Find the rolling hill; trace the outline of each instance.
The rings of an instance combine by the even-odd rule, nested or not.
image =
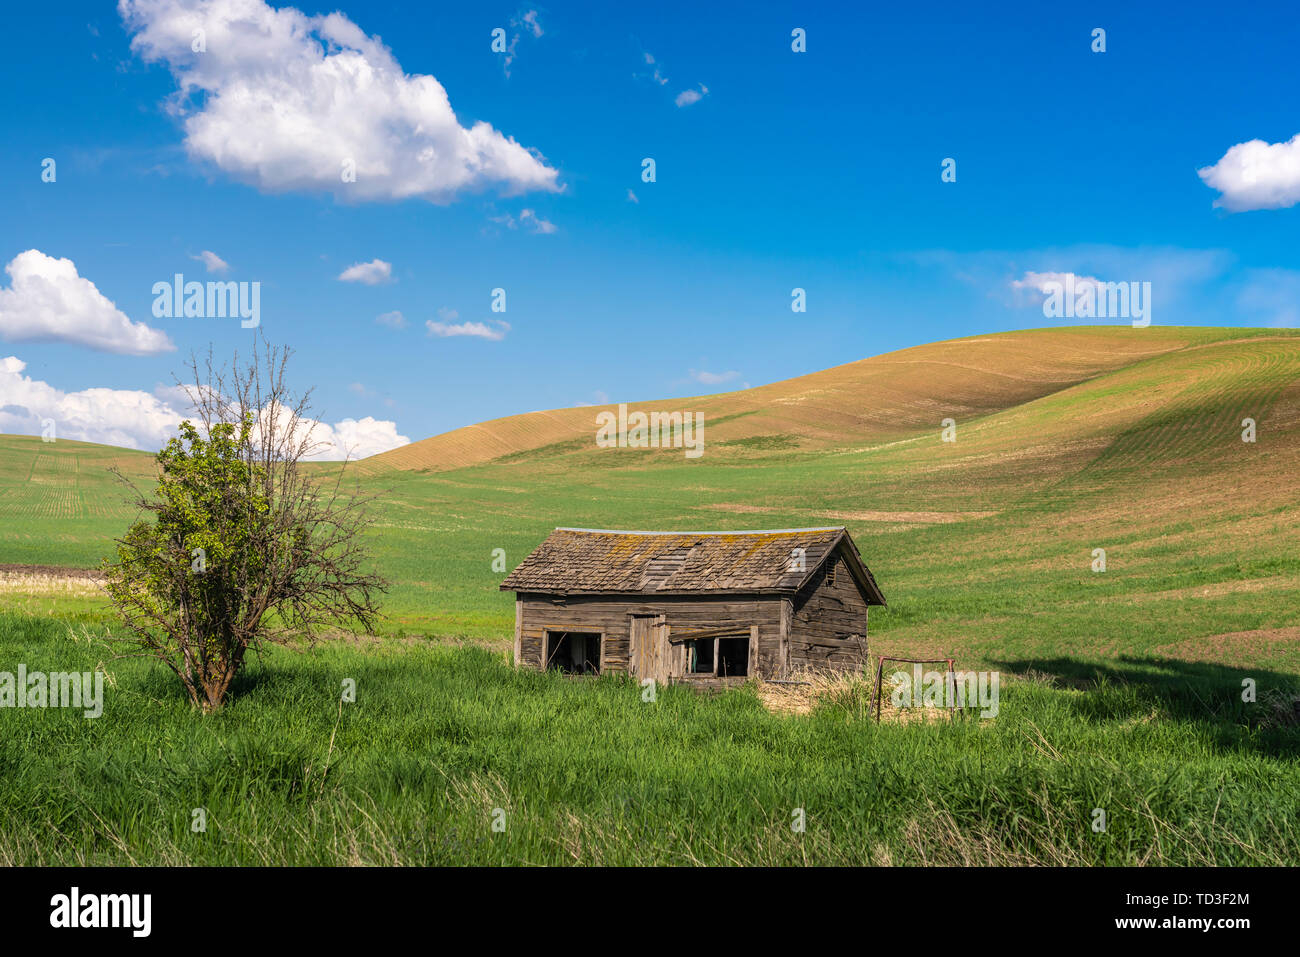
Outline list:
[[[1284,342],[1294,339],[1287,331],[1161,327],[1137,330],[1117,327],[1078,327],[1003,333],[938,342],[872,357],[818,372],[738,392],[692,398],[629,402],[630,407],[648,412],[693,410],[704,414],[712,453],[734,454],[748,447],[823,448],[885,442],[935,428],[944,417],[967,420],[1011,409],[1101,376],[1170,354],[1272,337]],[[592,449],[596,415],[617,409],[616,404],[532,412],[498,419],[447,432],[365,460],[364,468],[443,471],[526,455],[584,452]]]
[[[500,549],[511,568],[555,526],[691,530],[846,524],[889,600],[889,608],[871,620],[875,650],[957,655],[963,663],[1055,663],[1180,660],[1300,669],[1300,561],[1295,524],[1300,468],[1300,337],[1293,330],[1096,327],[1013,332],[926,345],[737,393],[632,404],[633,409],[701,411],[706,418],[706,452],[694,460],[675,450],[596,448],[594,407],[513,416],[442,435],[358,463],[363,485],[378,494],[371,548],[392,586],[387,633],[472,637],[506,645],[513,621],[513,601],[495,588],[505,574],[493,561]],[[94,567],[134,515],[110,464],[143,479],[153,466],[145,453],[28,437],[0,437],[0,563]],[[0,603],[108,619],[102,601],[0,588]],[[956,421],[956,442],[941,441],[940,421]],[[1096,548],[1107,550],[1107,572],[1091,571]],[[1256,442],[1241,441],[1245,418],[1255,420]]]

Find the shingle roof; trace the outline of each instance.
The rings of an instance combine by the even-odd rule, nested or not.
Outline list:
[[[601,594],[796,593],[832,551],[839,546],[870,604],[884,604],[884,599],[843,526],[822,528],[711,532],[658,532],[557,528],[501,583],[501,590],[555,594]],[[802,567],[791,556],[799,548],[805,549]]]

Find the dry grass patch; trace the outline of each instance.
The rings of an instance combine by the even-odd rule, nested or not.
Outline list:
[[[851,717],[875,719],[876,676],[874,672],[798,670],[788,680],[779,682],[759,679],[756,684],[759,701],[772,713],[788,715],[806,715],[821,707],[841,710]],[[910,724],[952,720],[949,709],[932,707],[896,708],[891,705],[887,673],[881,704],[881,721],[885,723]]]
[[[869,705],[874,688],[874,677],[862,672],[850,671],[821,672],[800,669],[792,672],[789,678],[781,681],[757,680],[756,687],[760,702],[770,711],[779,714],[809,714],[821,703],[855,701],[862,697]]]

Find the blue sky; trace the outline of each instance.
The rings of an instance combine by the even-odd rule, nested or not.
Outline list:
[[[1052,274],[1152,283],[1152,324],[1295,325],[1300,307],[1300,119],[1284,104],[1300,78],[1295,12],[1282,3],[1235,18],[1208,4],[923,4],[900,12],[861,5],[733,4],[367,4],[268,6],[259,0],[141,0],[128,4],[23,5],[10,11],[1,39],[0,262],[11,266],[0,287],[0,431],[37,433],[53,417],[62,436],[156,447],[176,400],[165,389],[192,349],[248,350],[253,333],[233,318],[155,318],[153,284],[173,278],[259,282],[261,330],[296,350],[295,383],[314,387],[319,417],[361,453],[517,411],[709,393],[782,379],[897,348],[958,336],[1046,325],[1039,282]],[[380,282],[344,281],[345,269],[379,260]],[[336,175],[346,153],[359,166],[356,184]],[[806,289],[807,312],[791,312],[793,288]],[[206,50],[192,50],[190,25],[202,25]],[[793,28],[806,30],[806,53],[791,50]],[[943,159],[956,160],[956,182],[941,181]],[[494,288],[506,290],[506,312],[491,311]],[[656,182],[641,181],[645,157],[655,159]],[[493,52],[493,29],[503,29],[507,53]],[[55,159],[55,182],[41,180],[44,159]],[[1096,27],[1105,29],[1105,53],[1092,52]]]

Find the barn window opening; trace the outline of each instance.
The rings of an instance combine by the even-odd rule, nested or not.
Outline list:
[[[688,646],[689,656],[689,672],[695,674],[714,674],[714,639],[702,639],[689,642]]]
[[[546,669],[571,674],[598,674],[600,669],[600,633],[562,632],[548,632],[548,653]]]
[[[739,677],[748,675],[750,640],[748,636],[698,638],[687,642],[687,673],[720,677]]]
[[[739,637],[719,638],[717,654],[717,674],[722,677],[744,676],[748,675],[749,645],[750,641],[749,636]]]
[[[827,569],[825,577],[825,584],[829,587],[834,587],[836,583],[836,563],[831,563]]]

